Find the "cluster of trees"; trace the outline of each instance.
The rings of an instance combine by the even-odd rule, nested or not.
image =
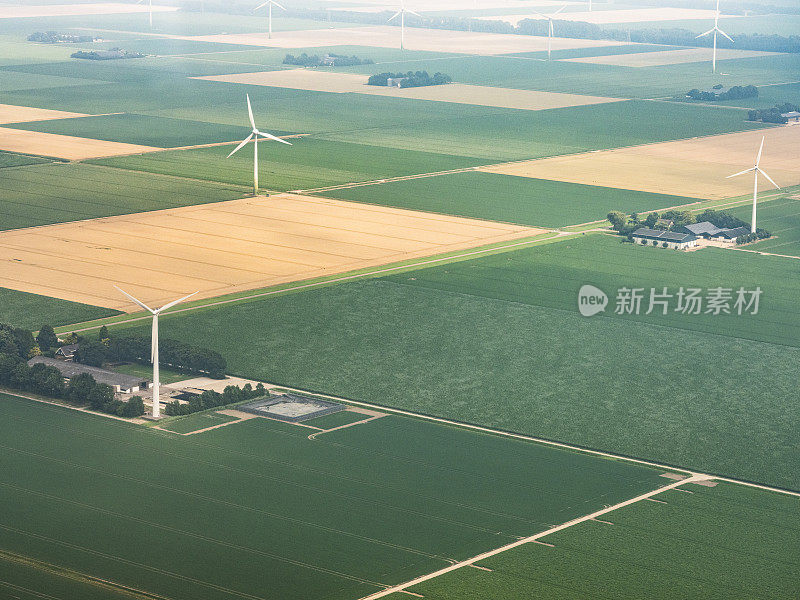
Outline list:
[[[144,414],[144,405],[141,397],[136,396],[125,402],[116,399],[113,388],[105,384],[98,384],[90,374],[81,374],[71,379],[67,386],[62,374],[57,368],[40,363],[29,366],[27,360],[32,353],[32,349],[50,351],[58,345],[58,340],[51,326],[47,325],[42,326],[35,340],[31,332],[0,323],[0,384],[15,390],[29,392],[55,399],[62,399],[77,405],[89,405],[92,409],[124,417],[132,418]]]
[[[99,330],[98,339],[85,338],[80,340],[74,361],[93,366],[101,366],[107,362],[137,362],[145,364],[149,363],[151,354],[151,341],[149,337],[111,337],[105,326]],[[227,367],[226,360],[218,352],[169,339],[159,339],[159,351],[160,365],[184,372],[203,375],[218,379],[224,378]]]
[[[316,55],[309,55],[305,52],[298,56],[287,54],[283,62],[284,64],[308,67],[329,66],[352,66],[374,64],[374,61],[370,59],[361,59],[356,56],[348,56],[330,53],[323,57]]]
[[[260,382],[254,389],[249,383],[242,388],[232,385],[227,386],[222,393],[207,390],[189,400],[188,404],[181,404],[177,400],[167,403],[165,409],[165,415],[170,416],[187,415],[192,413],[237,403],[252,399],[263,397],[269,394]]]
[[[737,237],[736,244],[744,244],[753,242],[771,237],[771,234],[767,231],[761,228],[757,228],[755,233],[752,233],[745,235]]]
[[[92,36],[78,35],[54,32],[55,31],[48,31],[46,32],[36,32],[28,36],[27,40],[32,42],[45,43],[89,43],[94,42],[98,39]]]
[[[652,229],[676,230],[686,225],[694,223],[698,220],[690,211],[684,210],[669,210],[660,214],[657,212],[648,213],[643,217],[636,213],[628,215],[620,211],[613,211],[608,214],[607,218],[611,224],[613,229],[623,235],[630,236],[634,230],[644,227]]]
[[[452,78],[448,75],[437,72],[432,76],[426,71],[420,71],[414,72],[410,71],[406,73],[382,73],[371,76],[368,81],[368,85],[379,86],[388,86],[388,79],[403,79],[401,87],[405,88],[431,86],[448,84],[452,82]]]
[[[71,54],[71,58],[94,60],[103,60],[126,59],[141,58],[145,56],[144,54],[136,52],[129,52],[118,48],[114,48],[109,50],[102,50],[88,51],[82,50]]]
[[[755,97],[759,95],[758,89],[754,85],[740,86],[734,86],[723,92],[714,91],[724,89],[723,85],[719,84],[713,87],[711,91],[701,91],[697,89],[692,89],[687,93],[687,97],[699,101],[719,101],[736,100]]]
[[[748,119],[751,121],[761,121],[768,123],[784,124],[788,123],[788,119],[780,115],[792,112],[800,112],[800,106],[790,103],[779,104],[769,109],[750,110],[748,113]]]

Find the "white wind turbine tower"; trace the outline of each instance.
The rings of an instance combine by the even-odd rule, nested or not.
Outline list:
[[[258,144],[259,136],[277,141],[287,145],[292,145],[291,143],[277,137],[268,133],[264,133],[258,130],[255,123],[251,104],[248,93],[247,98],[248,113],[250,122],[252,127],[252,131],[248,137],[244,140],[226,157],[229,158],[253,139],[254,145],[254,195],[258,195],[259,191],[258,168]]]
[[[548,53],[548,60],[551,60],[552,44],[552,39],[554,35],[554,30],[553,17],[565,10],[568,6],[566,4],[554,13],[550,15],[545,15],[541,13],[535,12],[535,14],[548,21],[548,45],[547,49]]]
[[[167,304],[157,309],[152,309],[120,288],[116,286],[114,287],[135,303],[149,312],[153,315],[152,326],[151,351],[151,361],[153,365],[153,418],[160,418],[160,376],[158,346],[158,316],[164,311],[190,298],[200,292],[195,292],[191,294]]]
[[[287,10],[281,5],[273,0],[268,0],[254,9],[254,12],[264,7],[268,7],[269,31],[268,38],[272,40],[272,30],[273,32],[272,23],[272,15],[273,5],[285,11]]]
[[[708,31],[697,36],[696,39],[707,36],[713,33],[713,49],[712,72],[716,74],[717,52],[717,37],[719,33],[732,42],[734,41],[731,37],[719,28],[718,24],[720,16],[719,4],[719,0],[717,1],[715,16],[714,27]]]
[[[421,18],[420,14],[409,9],[405,9],[405,0],[401,0],[401,9],[386,22],[392,21],[400,15],[401,21],[401,42],[400,49],[404,51],[404,42],[405,20],[405,14],[409,13],[416,16]]]
[[[152,29],[153,26],[153,17],[152,4],[152,0],[148,0],[149,12],[149,24]],[[145,1],[143,0],[138,0],[136,4],[141,4]]]
[[[761,144],[758,154],[756,162],[754,167],[753,167],[727,177],[730,178],[753,172],[754,174],[754,188],[752,214],[751,229],[751,233],[756,233],[757,202],[758,194],[758,175],[761,174],[770,182],[774,185],[776,189],[781,189],[767,173],[760,168],[760,163],[762,156],[765,138],[763,136]]]

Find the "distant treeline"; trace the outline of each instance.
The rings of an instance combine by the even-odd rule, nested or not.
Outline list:
[[[146,55],[136,52],[129,52],[118,48],[114,48],[109,50],[103,50],[87,51],[83,50],[76,52],[71,55],[72,58],[92,60],[106,60],[125,59],[142,58]]]
[[[78,35],[54,32],[55,31],[49,31],[47,32],[35,32],[27,37],[27,41],[42,43],[88,43],[96,41],[95,36]]]
[[[309,55],[305,52],[296,57],[288,53],[283,62],[284,64],[308,67],[329,66],[352,66],[374,64],[374,61],[370,59],[361,59],[355,56],[347,56],[330,53],[323,57],[316,55]]]
[[[387,72],[374,75],[368,79],[368,85],[379,86],[388,86],[388,79],[403,79],[399,87],[407,88],[441,85],[447,84],[452,82],[452,78],[448,75],[437,72],[432,76],[426,71],[420,71],[414,72],[410,71],[406,73],[393,73]]]
[[[758,97],[759,93],[757,88],[753,85],[741,86],[734,86],[721,93],[717,92],[724,87],[720,85],[714,88],[710,91],[703,91],[696,89],[691,90],[686,94],[690,99],[701,101],[722,101],[735,100]]]
[[[750,110],[748,113],[748,120],[753,121],[761,121],[766,123],[783,124],[788,124],[788,119],[780,115],[792,112],[800,112],[800,106],[789,103],[775,105],[777,106],[767,109]]]

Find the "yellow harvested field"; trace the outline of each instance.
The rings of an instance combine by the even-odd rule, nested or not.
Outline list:
[[[0,150],[72,160],[76,160],[162,151],[161,148],[60,135],[34,131],[20,130],[2,127],[0,131]]]
[[[599,25],[621,23],[640,23],[662,21],[685,20],[707,20],[713,22],[716,12],[712,10],[663,7],[659,8],[604,10],[559,13],[557,20],[585,22]],[[537,8],[532,10],[510,15],[478,17],[483,20],[501,20],[516,26],[521,21],[527,19],[542,19],[534,13],[542,11]],[[723,18],[730,18],[727,14]]]
[[[90,115],[75,113],[13,105],[0,104],[0,124],[28,122],[59,119],[85,117]]]
[[[103,3],[85,3],[87,4],[39,5],[27,6],[18,4],[0,5],[0,19],[13,18],[52,17],[90,15],[122,14],[131,13],[144,13],[148,12],[147,4]],[[178,7],[152,5],[153,12],[177,12]]]
[[[690,49],[670,50],[616,55],[566,59],[563,61],[626,67],[649,67],[691,63],[697,62],[712,61],[712,50],[707,48]],[[781,55],[778,53],[746,50],[724,49],[718,49],[717,54],[718,60],[738,59]]]
[[[519,9],[538,10],[551,7],[559,8],[564,5],[580,5],[585,3],[576,1],[563,2],[556,0],[530,0],[526,1],[514,0],[481,0],[479,8],[483,10],[494,9]],[[380,0],[376,1],[368,0],[351,0],[347,2],[340,0],[324,0],[332,5],[328,9],[338,11],[370,12],[397,11],[399,5],[390,1]],[[424,0],[426,1],[417,3],[412,7],[416,12],[451,11],[463,10],[471,8],[462,0]]]
[[[148,304],[156,305],[199,289],[199,299],[338,273],[536,235],[543,230],[507,224],[290,194],[279,195],[2,232],[0,236],[0,286],[89,304],[128,311],[137,309],[112,287],[119,284]]]
[[[367,85],[368,76],[364,75],[302,69],[285,70],[201,77],[205,80],[338,93],[355,93],[403,98],[528,110],[539,110],[614,102],[619,102],[620,98],[610,98],[459,84],[409,88],[391,88]]]
[[[323,47],[341,45],[392,48],[400,48],[400,28],[393,26],[369,26],[361,27],[280,32],[269,39],[263,33],[249,34],[228,34],[185,37],[180,39],[233,44],[283,48],[288,49]],[[528,36],[505,34],[482,33],[406,27],[405,34],[405,47],[409,50],[482,55],[496,55],[547,50],[547,38],[539,36]],[[569,39],[555,37],[553,41],[553,50],[626,45],[626,43],[606,40]]]
[[[797,159],[797,149],[800,145],[800,127],[779,127],[768,129],[574,155],[482,168],[487,172],[615,188],[709,199],[721,199],[752,193],[753,176],[726,177],[753,165],[763,135],[766,139],[761,167],[781,186],[800,185],[800,163]],[[772,187],[762,180],[762,186]]]

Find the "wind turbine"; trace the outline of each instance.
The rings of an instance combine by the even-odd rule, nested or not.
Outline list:
[[[767,173],[760,168],[760,163],[762,156],[765,138],[762,137],[761,145],[758,153],[756,162],[754,167],[753,167],[727,177],[730,178],[753,172],[754,172],[754,188],[751,227],[751,233],[756,233],[756,218],[758,191],[758,175],[761,174],[770,182],[774,185],[776,189],[781,189]]]
[[[151,361],[153,365],[153,418],[160,418],[160,378],[159,365],[158,342],[158,316],[164,311],[190,298],[200,292],[195,292],[191,294],[167,304],[157,309],[152,309],[117,286],[113,286],[119,291],[138,305],[148,311],[153,315],[152,327],[151,350]]]
[[[401,7],[399,11],[390,18],[387,22],[391,22],[400,15],[401,21],[401,42],[400,49],[404,51],[404,40],[405,18],[405,14],[408,13],[412,14],[418,17],[422,18],[420,14],[409,9],[405,9],[405,0],[401,0]]]
[[[541,13],[535,12],[535,14],[548,21],[548,45],[547,49],[548,53],[548,60],[551,60],[552,43],[552,39],[554,34],[554,30],[553,17],[565,10],[568,6],[566,4],[554,13],[550,15],[545,15]]]
[[[248,137],[244,140],[226,157],[229,158],[253,139],[254,145],[254,195],[258,195],[259,190],[258,171],[258,144],[259,136],[277,141],[287,145],[292,145],[291,143],[270,134],[261,132],[256,127],[249,95],[247,93],[247,104],[250,123],[252,127],[252,131]]]
[[[272,10],[274,5],[282,10],[286,11],[286,9],[281,5],[273,0],[268,0],[257,7],[252,11],[254,12],[264,7],[268,7],[269,27],[269,39],[272,39]]]
[[[708,31],[697,36],[696,39],[707,36],[713,33],[713,49],[712,72],[716,74],[717,50],[717,37],[719,33],[732,42],[735,42],[731,37],[719,28],[718,24],[720,16],[719,4],[719,0],[717,1],[715,16],[714,27]]]
[[[152,29],[153,26],[153,17],[152,4],[152,0],[149,0],[148,4],[149,6],[149,24]],[[143,0],[138,0],[136,4],[141,4],[145,1]]]

